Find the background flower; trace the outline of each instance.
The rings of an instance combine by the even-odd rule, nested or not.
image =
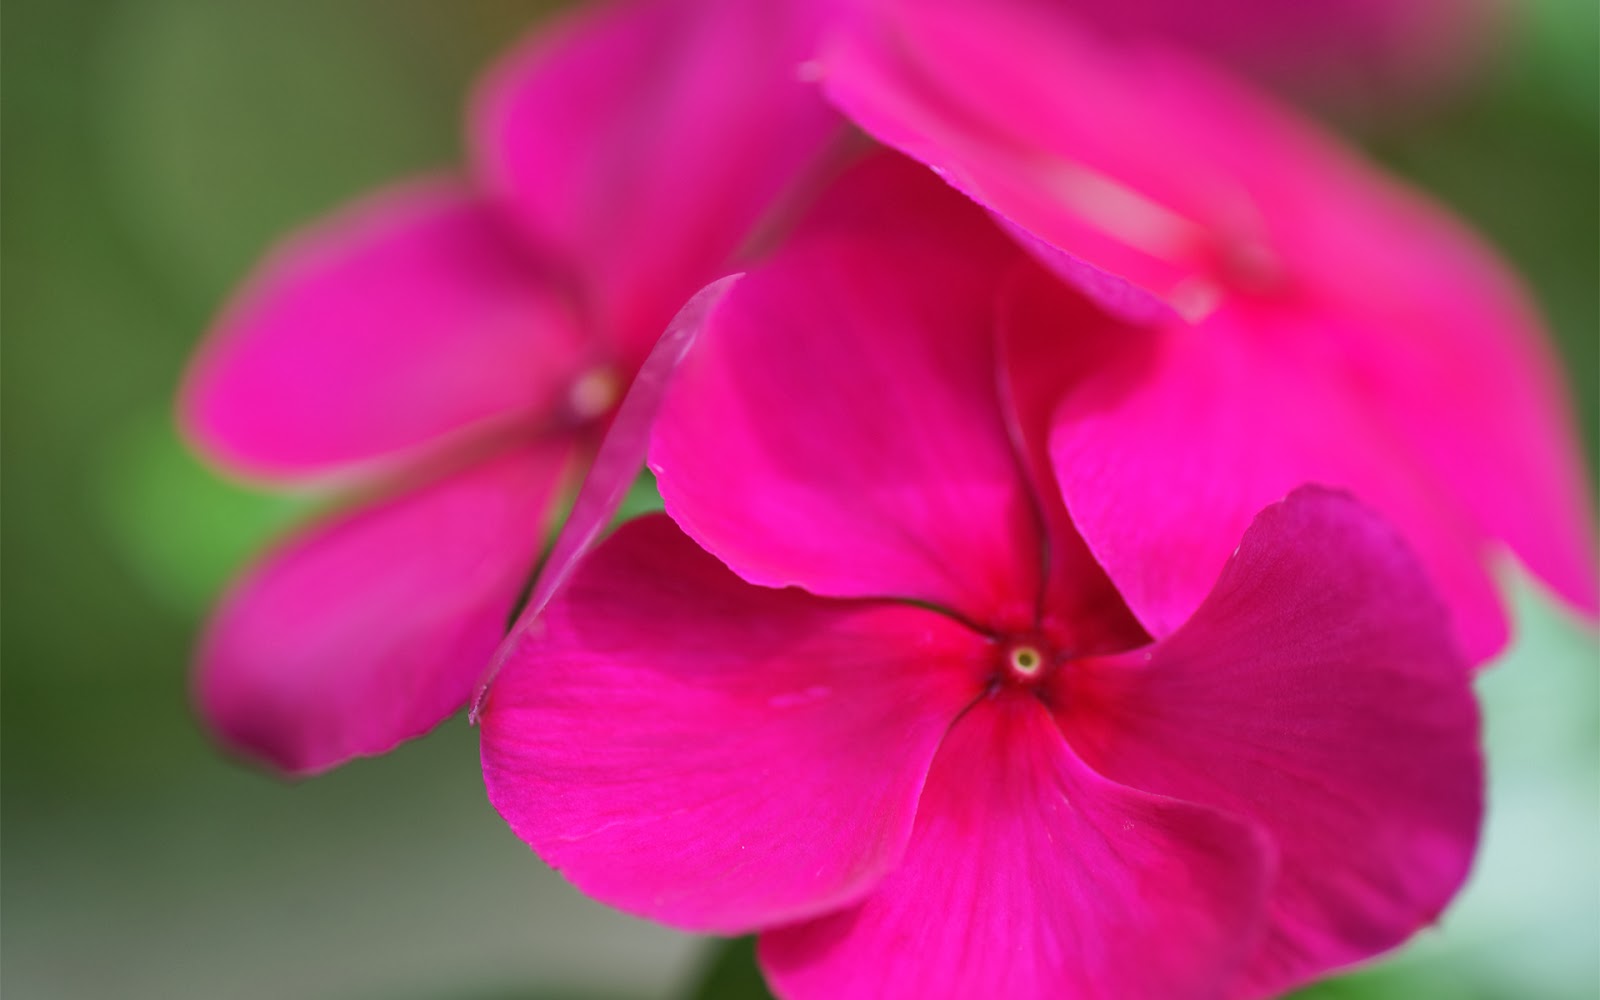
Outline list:
[[[221,602],[197,655],[195,702],[223,745],[289,774],[308,775],[421,734],[464,705],[517,605],[566,491],[583,476],[617,402],[674,313],[702,284],[722,276],[827,166],[843,123],[794,69],[815,47],[816,17],[811,8],[750,5],[741,0],[631,0],[573,14],[534,33],[495,65],[474,95],[468,176],[395,183],[278,246],[233,296],[196,354],[180,400],[180,421],[201,452],[229,470],[286,487],[333,480],[353,501],[275,545],[246,570]]]

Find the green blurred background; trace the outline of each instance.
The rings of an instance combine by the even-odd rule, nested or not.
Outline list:
[[[199,732],[186,705],[186,665],[193,634],[225,576],[301,506],[225,486],[183,453],[171,432],[169,400],[186,355],[226,291],[273,238],[380,182],[459,161],[459,110],[474,72],[550,5],[502,0],[10,0],[5,9],[0,109],[3,113],[3,396],[3,633],[0,975],[8,999],[81,997],[380,998],[760,996],[746,948],[721,949],[622,917],[580,898],[527,853],[483,801],[472,732],[460,718],[403,751],[290,787],[220,757]],[[1600,695],[1594,638],[1519,585],[1519,643],[1480,683],[1489,719],[1492,818],[1476,878],[1440,928],[1382,966],[1311,991],[1320,998],[1588,998],[1600,995]],[[1600,26],[1592,0],[1536,0],[1479,87],[1424,117],[1365,124],[1372,148],[1483,227],[1530,278],[1569,360],[1593,469],[1600,267]]]

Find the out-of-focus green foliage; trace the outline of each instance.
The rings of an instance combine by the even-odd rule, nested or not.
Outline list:
[[[187,353],[229,287],[272,239],[377,184],[460,160],[461,108],[472,73],[548,5],[507,0],[273,0],[10,0],[0,68],[4,140],[0,192],[4,388],[0,401],[6,491],[3,526],[3,830],[4,988],[24,997],[622,997],[675,995],[760,996],[747,944],[707,966],[699,945],[584,902],[528,855],[483,802],[472,733],[460,718],[399,753],[290,788],[220,758],[187,710],[187,654],[206,605],[239,561],[320,501],[271,497],[216,479],[183,451],[170,424],[170,399]],[[1320,999],[1594,997],[1600,920],[1597,676],[1593,640],[1526,595],[1518,649],[1484,678],[1493,779],[1491,824],[1478,877],[1443,925],[1393,961],[1307,993]],[[1425,121],[1385,123],[1375,148],[1477,222],[1522,268],[1554,323],[1594,449],[1600,152],[1596,9],[1588,0],[1545,0],[1532,6],[1527,35],[1481,92]],[[641,486],[629,503],[648,510],[652,493]]]

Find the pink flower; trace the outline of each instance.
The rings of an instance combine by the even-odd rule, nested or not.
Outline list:
[[[309,774],[423,733],[462,705],[501,636],[569,482],[581,473],[620,392],[673,314],[697,288],[722,274],[836,133],[837,117],[795,73],[815,34],[814,13],[724,0],[645,0],[584,10],[536,35],[492,73],[476,98],[472,135],[476,179],[429,178],[398,186],[322,222],[273,254],[225,311],[190,372],[182,399],[182,423],[203,451],[240,473],[278,483],[333,481],[355,502],[268,553],[224,598],[201,648],[196,688],[202,715],[224,743],[289,773]]]
[[[1510,6],[1502,0],[1320,0],[1310,3],[1286,3],[1281,0],[1210,0],[1204,4],[1174,0],[1068,0],[1059,4],[1109,32],[1124,37],[1155,37],[1170,40],[1277,81],[1323,96],[1392,100],[1397,96],[1423,96],[1461,82],[1485,55]]]
[[[839,107],[876,138],[927,163],[1002,219],[1052,268],[1122,315],[1147,325],[1104,345],[1108,354],[1057,416],[1050,439],[1068,509],[1095,557],[1152,635],[1166,636],[1194,613],[1255,512],[1303,481],[1348,488],[1399,526],[1446,597],[1469,652],[1479,662],[1503,648],[1508,627],[1490,569],[1505,548],[1569,603],[1592,617],[1599,611],[1592,511],[1563,385],[1535,316],[1513,277],[1475,237],[1426,199],[1379,174],[1329,137],[1202,66],[1162,49],[1099,47],[1041,5],[881,0],[875,16],[839,38],[820,63],[824,87]]]
[[[791,998],[1065,996],[1122,1000],[1267,996],[1391,947],[1434,919],[1467,874],[1482,806],[1478,724],[1467,671],[1442,607],[1404,544],[1373,514],[1340,492],[1304,487],[1258,514],[1194,613],[1153,642],[1075,534],[1055,482],[1073,475],[1047,437],[1056,400],[1107,343],[1142,334],[1073,294],[1047,317],[1024,307],[1047,276],[973,206],[900,158],[882,156],[845,176],[780,252],[745,277],[713,308],[666,394],[649,453],[669,513],[628,523],[595,552],[513,648],[482,709],[484,772],[491,800],[520,836],[585,892],[622,909],[691,930],[762,934],[760,959],[776,992]]]

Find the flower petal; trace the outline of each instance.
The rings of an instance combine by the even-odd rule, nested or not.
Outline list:
[[[750,3],[745,0],[639,0],[595,5],[541,29],[496,70],[478,95],[473,140],[485,180],[535,241],[569,263],[585,290],[591,320],[633,364],[649,349],[674,314],[701,285],[728,273],[731,258],[777,201],[842,130],[837,115],[799,75],[799,65],[810,55],[826,3]]]
[[[1383,206],[1364,220],[1370,245],[1358,253],[1349,217],[1320,227],[1329,254],[1344,263],[1328,274],[1329,296],[1338,295],[1349,316],[1333,330],[1341,336],[1338,346],[1377,418],[1414,450],[1418,463],[1461,503],[1479,531],[1502,542],[1561,597],[1592,620],[1600,616],[1600,589],[1593,501],[1564,377],[1534,309],[1515,280],[1489,249],[1440,212],[1398,190],[1379,192],[1374,186],[1368,200]]]
[[[265,262],[219,320],[189,374],[182,401],[184,426],[207,454],[252,476],[300,477],[415,452],[452,433],[498,421],[547,417],[562,403],[561,393],[581,360],[581,339],[561,294],[531,261],[493,211],[450,181],[430,180],[388,190],[318,224],[285,245]]]
[[[946,737],[930,772],[905,860],[859,907],[763,935],[758,956],[777,993],[790,998],[961,997],[1072,997],[1087,1000],[1161,1000],[1221,997],[1238,966],[1258,940],[1272,851],[1253,829],[1218,812],[1122,788],[1096,775],[1075,758],[1042,705],[1029,696],[985,700],[963,715]]]
[[[1064,676],[1057,700],[1061,727],[1085,761],[1107,777],[1142,790],[1223,809],[1256,822],[1277,844],[1280,866],[1270,902],[1270,929],[1237,994],[1270,997],[1334,968],[1375,956],[1434,920],[1462,883],[1474,853],[1483,806],[1478,715],[1464,662],[1436,597],[1401,540],[1378,517],[1345,495],[1308,486],[1259,514],[1207,601],[1179,631],[1148,650],[1085,665]]]
[[[706,286],[685,305],[643,363],[619,405],[587,471],[566,518],[530,588],[527,601],[484,674],[473,701],[471,717],[474,724],[486,693],[507,657],[512,654],[522,633],[528,630],[616,516],[628,492],[643,470],[652,428],[673,373],[693,343],[708,314],[741,276],[733,275]]]
[[[1158,199],[1176,186],[1183,195],[1216,187],[1214,177],[1193,171],[1187,148],[1175,172],[1171,150],[1185,147],[1170,136],[1152,133],[1136,88],[1123,87],[1104,54],[1075,33],[1068,18],[1039,4],[885,1],[865,7],[851,30],[836,33],[823,58],[823,88],[830,99],[871,136],[934,167],[944,179],[998,214],[1045,264],[1115,314],[1140,322],[1162,314],[1161,302],[1197,268],[1210,244],[1203,224]],[[1148,193],[1152,173],[1158,185],[1171,173],[1179,178]]]
[[[500,638],[545,538],[551,508],[571,456],[566,443],[552,443],[497,457],[429,485],[315,527],[271,553],[240,581],[218,609],[200,649],[195,692],[201,715],[226,745],[290,774],[311,775],[357,756],[378,754],[423,733],[463,705]]]
[[[997,395],[993,316],[1000,273],[1018,254],[981,211],[910,162],[885,154],[844,177],[781,252],[742,279],[714,311],[673,381],[656,427],[650,457],[669,514],[695,539],[748,581],[769,586],[796,584],[823,596],[904,598],[934,603],[989,624],[1032,620],[1041,549],[1035,502],[1009,439]]]
[[[1034,315],[1018,314],[1039,304],[1039,297],[1018,293],[1039,278],[1038,268],[1025,260],[1004,284],[1000,293],[998,343],[1001,397],[1017,453],[1024,458],[1027,474],[1040,504],[1040,514],[1048,539],[1045,585],[1040,597],[1039,623],[1077,656],[1115,652],[1149,643],[1149,637],[1085,543],[1065,508],[1048,448],[1053,416],[1062,397],[1140,331],[1125,330],[1114,315],[1097,308],[1089,297],[1072,293],[1052,280],[1048,311]]]
[[[941,615],[915,607],[830,600],[747,585],[691,542],[665,516],[653,515],[625,524],[584,563],[508,659],[482,708],[483,763],[490,799],[520,837],[587,894],[634,913],[690,929],[733,932],[811,916],[855,901],[900,859],[929,762],[950,723],[979,692],[987,641]]]
[[[1169,634],[1199,607],[1255,512],[1307,481],[1350,489],[1400,527],[1449,601],[1456,625],[1475,660],[1489,657],[1506,641],[1506,618],[1484,558],[1486,541],[1460,499],[1426,474],[1415,453],[1372,408],[1359,382],[1337,356],[1328,356],[1326,322],[1307,330],[1308,316],[1240,305],[1219,309],[1200,328],[1128,333],[1120,350],[1069,395],[1056,415],[1050,446],[1057,476],[1073,521],[1136,615],[1155,636]]]

